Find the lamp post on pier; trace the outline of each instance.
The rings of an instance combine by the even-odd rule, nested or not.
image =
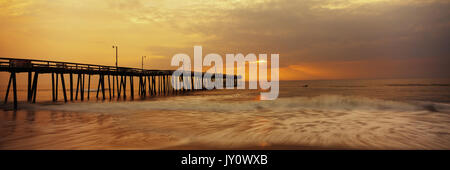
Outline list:
[[[115,92],[115,84],[117,84],[117,90],[119,90],[119,88],[118,75],[113,75],[113,94],[112,94],[114,98]],[[118,72],[118,46],[113,45],[112,48],[115,48],[116,56],[116,63],[115,61],[116,68],[116,72]],[[118,96],[120,96],[119,91],[117,91]]]
[[[116,54],[116,64],[115,62],[116,66],[116,70],[118,66],[118,46],[114,46],[113,44],[112,48],[115,48]]]
[[[146,58],[146,56],[142,56],[142,62],[141,60],[142,68],[143,71],[144,67],[144,63],[143,65],[144,61],[144,58]]]

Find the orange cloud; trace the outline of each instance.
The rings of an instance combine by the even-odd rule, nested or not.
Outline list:
[[[147,68],[158,69],[176,69],[169,64],[172,56],[177,53],[192,53],[193,45],[203,45],[205,53],[217,53],[223,56],[227,53],[276,53],[280,54],[280,79],[325,79],[348,78],[367,78],[397,76],[405,77],[414,76],[447,76],[449,72],[441,63],[448,63],[449,20],[446,13],[450,3],[445,0],[396,0],[388,2],[384,0],[353,0],[337,1],[329,0],[317,1],[313,0],[297,1],[276,0],[270,1],[257,0],[229,1],[181,1],[101,0],[97,1],[77,0],[52,1],[47,0],[0,0],[0,56],[7,57],[42,59],[109,65],[114,65],[115,50],[110,47],[114,44],[119,46],[119,66],[140,67],[140,56],[149,56],[143,65]],[[404,65],[411,65],[421,69],[408,70]]]

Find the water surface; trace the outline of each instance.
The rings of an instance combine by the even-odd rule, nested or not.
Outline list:
[[[178,96],[156,97],[122,101],[96,100],[93,92],[89,101],[82,102],[56,103],[49,102],[51,94],[49,90],[40,90],[37,104],[19,103],[20,110],[16,111],[9,110],[11,104],[1,105],[0,118],[0,149],[158,149],[183,148],[183,146],[194,146],[193,149],[212,148],[232,149],[237,148],[270,148],[276,146],[288,146],[293,149],[300,148],[380,149],[450,149],[450,81],[446,79],[385,79],[381,80],[326,80],[304,81],[284,81],[280,83],[280,97],[273,101],[261,101],[259,90],[224,90],[200,91]],[[19,90],[19,99],[26,99],[25,90]]]

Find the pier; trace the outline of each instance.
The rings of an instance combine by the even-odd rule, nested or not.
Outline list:
[[[204,84],[199,88],[193,88],[196,83],[203,82],[203,73],[198,75],[202,76],[197,76],[192,72],[190,78],[186,82],[181,75],[179,78],[183,84],[175,84],[176,86],[184,88],[173,88],[171,82],[173,79],[172,74],[175,70],[152,70],[124,67],[109,66],[77,63],[29,59],[7,58],[0,58],[0,71],[10,73],[7,89],[4,102],[7,103],[10,90],[12,85],[14,110],[18,109],[17,100],[17,84],[16,75],[19,73],[28,73],[27,86],[27,101],[31,103],[36,103],[39,75],[46,74],[51,74],[52,98],[53,103],[58,101],[58,96],[59,82],[61,85],[64,102],[81,100],[90,99],[91,79],[92,76],[98,76],[97,90],[95,95],[97,99],[127,99],[127,88],[129,88],[131,100],[135,97],[134,90],[135,86],[134,81],[135,78],[139,80],[138,87],[138,95],[142,97],[162,95],[174,95],[196,90],[205,90]],[[238,77],[234,75],[231,80],[227,75],[223,75],[224,81],[233,81],[236,86]],[[69,75],[69,83],[66,85],[65,75]],[[88,91],[84,91],[86,86]],[[128,82],[129,87],[127,87],[127,80]],[[87,78],[87,85],[86,84],[86,76]]]

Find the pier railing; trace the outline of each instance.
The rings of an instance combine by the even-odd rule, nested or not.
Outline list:
[[[150,74],[154,75],[163,74],[172,74],[174,70],[152,70],[135,68],[110,66],[91,64],[76,63],[70,62],[51,61],[45,60],[28,59],[6,58],[0,58],[0,71],[11,71],[20,72],[37,71],[45,73],[46,72],[51,72],[55,70],[61,70],[69,72],[80,71],[78,72],[93,73],[105,72],[112,75],[118,73],[118,72],[130,74]]]

